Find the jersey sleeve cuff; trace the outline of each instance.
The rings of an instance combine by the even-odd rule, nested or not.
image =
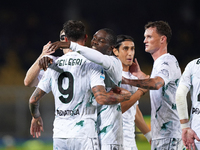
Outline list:
[[[74,42],[71,42],[70,44],[70,48],[72,51],[76,51],[76,48],[78,44]]]

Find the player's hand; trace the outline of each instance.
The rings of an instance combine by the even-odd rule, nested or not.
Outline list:
[[[39,65],[41,69],[42,68],[45,72],[48,67],[49,62],[51,65],[53,63],[53,59],[47,56],[44,56],[46,57],[42,57],[39,61]]]
[[[198,137],[194,131],[190,128],[185,128],[183,129],[182,130],[182,137],[183,143],[186,147],[187,149],[191,150],[191,148],[194,150],[195,150],[195,145],[194,140],[197,139],[195,140],[200,141],[199,137]]]
[[[35,118],[33,117],[31,122],[30,133],[33,137],[34,139],[36,137],[37,138],[41,136],[41,131],[45,131],[43,129],[43,122],[41,117]]]
[[[122,84],[129,84],[130,79],[128,79],[122,76]]]
[[[53,43],[49,46],[48,50],[49,52],[54,51],[61,48],[69,48],[70,46],[70,41],[63,42],[59,41],[57,41]]]
[[[149,76],[145,74],[145,73],[141,71],[139,64],[136,58],[135,58],[133,63],[132,64],[129,68],[129,70],[131,73],[133,75],[137,77],[139,78],[137,79],[144,79],[149,78]]]
[[[132,95],[129,91],[123,88],[120,88],[120,94],[123,95],[125,101],[129,100]]]
[[[136,74],[136,73],[141,71],[139,64],[136,58],[135,58],[133,63],[132,64],[129,68],[129,71],[134,74]]]
[[[120,94],[121,90],[121,88],[117,86],[116,86],[110,90],[117,94]]]
[[[55,52],[56,51],[48,51],[50,44],[51,46],[51,41],[50,41],[45,45],[44,44],[43,48],[42,52],[41,57],[45,55],[49,55]]]

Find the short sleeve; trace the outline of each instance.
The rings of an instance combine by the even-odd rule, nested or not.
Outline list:
[[[104,79],[105,79],[105,75],[104,72],[103,67],[100,66],[94,63],[91,63],[91,67],[90,72],[91,73],[90,78],[90,84],[92,89],[94,86],[100,85],[105,86]]]
[[[39,88],[47,93],[49,93],[51,90],[51,72],[50,74],[51,70],[51,69],[48,68],[44,73],[44,74],[40,81],[38,85]]]

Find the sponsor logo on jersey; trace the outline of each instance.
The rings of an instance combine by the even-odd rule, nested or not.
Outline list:
[[[79,109],[75,110],[57,110],[57,115],[62,116],[71,115],[69,116],[80,115],[79,110]]]
[[[76,59],[70,58],[68,59],[64,59],[58,60],[56,64],[59,66],[70,65],[70,66],[81,65],[82,63],[82,59]]]
[[[193,106],[192,110],[192,114],[198,114],[196,115],[200,114],[200,109],[198,108],[194,108]]]

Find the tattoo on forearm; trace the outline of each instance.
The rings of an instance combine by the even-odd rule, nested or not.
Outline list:
[[[31,114],[34,118],[38,118],[40,116],[39,107],[39,101],[41,97],[46,93],[41,90],[37,88],[36,89],[32,95],[30,99],[29,106],[29,107]]]
[[[146,79],[144,80],[130,80],[128,81],[132,84],[131,85],[142,88],[152,90],[157,89],[161,84],[162,86],[162,82],[153,83],[151,79]]]
[[[103,102],[108,105],[115,104],[125,101],[129,100],[131,95],[130,93],[130,95],[124,94],[118,94],[111,92],[105,92],[105,89],[102,88],[102,89],[98,87],[93,87],[93,93],[95,97],[96,101],[98,99],[99,101],[97,102]]]

